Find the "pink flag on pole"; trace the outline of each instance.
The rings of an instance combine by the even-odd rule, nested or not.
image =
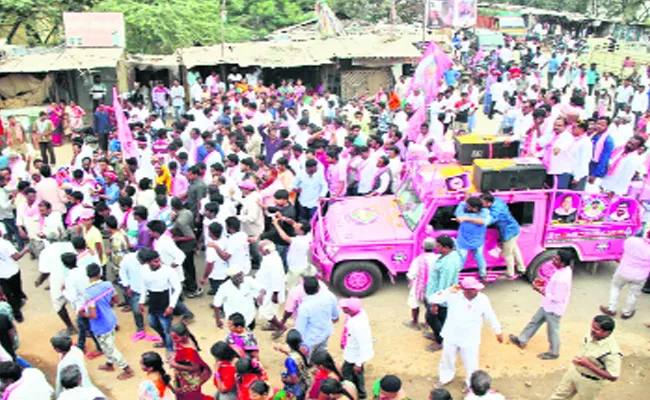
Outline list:
[[[115,118],[117,129],[117,135],[120,142],[124,160],[131,158],[137,157],[137,147],[136,145],[121,104],[119,100],[119,96],[116,86],[113,89],[113,109],[115,113]]]
[[[427,105],[434,100],[438,93],[440,86],[440,82],[444,74],[453,64],[449,57],[433,40],[427,47],[416,69],[408,91],[409,94],[416,90],[423,90],[426,100]]]
[[[444,74],[453,64],[449,56],[432,40],[427,47],[414,73],[408,92],[407,99],[414,90],[422,90],[425,96],[425,106],[415,112],[408,121],[408,138],[415,141],[420,131],[421,124],[426,121],[426,107],[437,97],[440,87],[440,83]]]

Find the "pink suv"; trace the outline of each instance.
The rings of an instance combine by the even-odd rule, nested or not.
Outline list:
[[[314,238],[312,247],[314,263],[319,267],[321,276],[346,296],[368,296],[379,290],[386,275],[392,280],[397,274],[407,272],[411,262],[420,252],[424,238],[445,234],[456,237],[458,225],[453,219],[455,208],[463,198],[463,192],[449,185],[449,176],[457,174],[469,183],[467,172],[472,168],[452,165],[426,165],[413,172],[396,194],[378,197],[350,197],[328,201],[327,207],[320,206],[313,222]],[[548,278],[552,272],[551,260],[558,248],[572,249],[582,262],[594,262],[620,259],[624,239],[635,234],[640,228],[640,205],[635,199],[628,197],[609,197],[605,195],[565,190],[541,189],[492,192],[494,196],[504,200],[521,226],[521,232],[518,241],[526,265],[528,280]],[[490,226],[487,232],[484,254],[488,267],[487,280],[496,280],[498,276],[505,273],[505,263],[501,255],[496,227]],[[477,273],[477,267],[470,253],[461,275]]]

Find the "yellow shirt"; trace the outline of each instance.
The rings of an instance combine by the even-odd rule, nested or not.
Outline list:
[[[101,232],[94,226],[93,226],[83,234],[88,248],[90,248],[93,252],[97,252],[96,248],[96,244],[99,243],[102,247],[102,259],[100,260],[102,265],[106,265],[108,261],[107,255],[105,250],[103,247],[103,238]]]
[[[621,369],[622,357],[619,346],[611,334],[607,338],[597,341],[593,341],[591,337],[585,337],[580,347],[579,356],[587,357],[591,363],[605,370],[614,377],[619,377]],[[597,377],[592,371],[584,367],[574,365],[579,373],[593,377]]]
[[[171,175],[167,167],[168,166],[162,165],[164,166],[161,166],[162,175],[157,175],[155,181],[156,185],[165,185],[167,188],[167,192],[169,193],[171,189],[172,179]]]

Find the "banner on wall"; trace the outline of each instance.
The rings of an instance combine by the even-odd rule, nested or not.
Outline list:
[[[476,0],[427,0],[426,4],[425,21],[425,25],[427,29],[433,29],[471,27],[476,24],[477,16]]]

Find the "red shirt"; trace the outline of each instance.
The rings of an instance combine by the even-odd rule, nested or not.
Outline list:
[[[236,389],[236,369],[232,362],[228,361],[219,361],[217,365],[217,371],[214,375],[213,380],[215,386],[218,387],[217,380],[220,380],[224,388],[223,392],[229,392]]]

